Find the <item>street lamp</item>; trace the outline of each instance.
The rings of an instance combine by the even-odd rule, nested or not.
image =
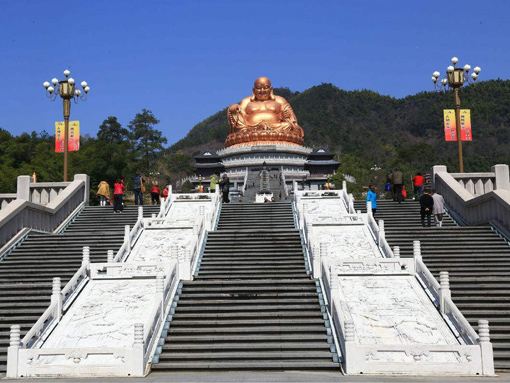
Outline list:
[[[69,78],[70,74],[70,71],[66,69],[63,73],[66,79],[60,81],[56,78],[51,79],[51,83],[46,81],[43,84],[46,90],[46,95],[51,101],[55,101],[58,94],[63,100],[63,109],[65,130],[64,135],[64,182],[68,182],[67,181],[68,143],[69,121],[71,105],[71,99],[73,99],[77,104],[80,99],[84,101],[87,99],[87,95],[90,89],[86,81],[82,81],[81,84],[83,91],[75,89],[75,81],[73,78]],[[58,88],[54,89],[58,83]]]
[[[471,66],[467,64],[462,68],[457,68],[458,58],[454,56],[451,60],[453,65],[447,67],[447,75],[439,81],[440,74],[439,70],[434,72],[431,79],[433,81],[435,90],[440,91],[449,89],[453,89],[454,93],[455,113],[456,121],[457,137],[459,156],[459,163],[460,173],[463,173],[463,156],[462,149],[461,132],[460,109],[461,105],[460,96],[460,88],[466,83],[472,83],[476,81],[481,70],[478,66],[473,69],[473,73],[469,74]]]

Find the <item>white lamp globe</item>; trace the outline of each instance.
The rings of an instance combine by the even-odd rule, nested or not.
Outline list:
[[[466,73],[470,71],[471,67],[470,65],[466,64],[463,68]]]
[[[54,92],[54,88],[50,86],[47,90],[50,94]]]
[[[448,73],[452,73],[454,71],[454,67],[453,66],[449,66],[448,65],[447,70]]]
[[[477,79],[478,75],[476,73],[472,73],[471,76],[472,79],[475,80]]]
[[[81,95],[81,91],[79,90],[75,90],[75,94],[76,96],[80,96]]]
[[[435,84],[437,82],[437,78],[433,76],[432,75],[431,79]]]
[[[51,81],[53,85],[57,85],[59,81],[58,80],[57,78],[53,78]]]
[[[47,90],[50,86],[50,83],[46,81],[46,82],[43,83],[43,85]]]
[[[88,85],[86,81],[82,81],[81,83],[81,87],[84,88],[88,86],[86,85]]]
[[[477,66],[477,67],[474,68],[474,73],[479,74],[481,72],[481,68]]]
[[[66,71],[65,69],[63,73],[67,78],[70,74],[70,71],[66,69]]]
[[[90,87],[88,86],[87,85],[84,89],[85,93],[88,93],[90,91]]]
[[[454,65],[458,62],[458,58],[457,57],[453,57],[451,60],[451,61]]]
[[[441,81],[442,85],[446,85],[447,83],[447,79],[442,79]]]
[[[75,81],[73,78],[69,78],[68,83],[72,85],[76,82]]]
[[[436,79],[439,78],[440,74],[440,72],[439,71],[435,71],[433,74],[433,75]]]

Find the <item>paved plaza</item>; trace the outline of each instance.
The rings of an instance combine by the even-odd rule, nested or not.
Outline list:
[[[489,383],[493,382],[502,383],[510,382],[510,373],[504,373],[494,377],[447,377],[441,376],[435,377],[431,376],[427,377],[397,376],[345,376],[340,373],[328,372],[211,372],[187,373],[152,373],[145,378],[108,378],[86,379],[27,379],[23,381],[36,382],[79,383],[84,382],[97,383],[101,382],[108,383],[119,383],[123,382],[132,383],[177,383],[184,382],[188,383],[211,382],[244,382],[248,383],[257,382],[312,382],[317,383],[321,382],[358,383],[419,383],[423,382],[432,383],[447,382],[458,383]],[[18,382],[20,380],[2,379],[2,382]]]

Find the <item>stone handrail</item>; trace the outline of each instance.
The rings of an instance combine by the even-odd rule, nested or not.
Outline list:
[[[43,231],[52,232],[82,203],[88,200],[88,175],[76,175],[75,180],[68,185],[58,196],[45,206],[26,200],[20,198],[20,191],[18,188],[18,198],[0,211],[0,247],[5,244],[22,229],[26,227]]]
[[[5,194],[0,194],[0,210],[6,207],[6,206],[17,198],[17,194],[15,193],[3,193]]]
[[[451,174],[446,171],[446,167],[442,166],[434,166],[433,171],[433,187],[443,196],[450,211],[459,216],[465,221],[471,225],[476,225],[489,223],[489,221],[498,221],[507,232],[506,234],[510,233],[510,189],[507,188],[508,184],[502,177],[496,177],[495,190],[480,195],[472,194],[454,178],[455,174]],[[496,165],[499,166],[504,166],[508,169],[507,165]]]

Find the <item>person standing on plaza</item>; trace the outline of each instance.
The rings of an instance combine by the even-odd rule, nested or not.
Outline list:
[[[216,174],[212,174],[210,178],[210,191],[211,193],[215,193],[216,189],[216,186],[218,182],[218,176],[217,178]]]
[[[113,207],[114,213],[118,213],[116,212],[122,213],[123,209],[124,209],[123,202],[123,193],[126,188],[124,185],[123,180],[119,179],[118,178],[114,185],[114,205]]]
[[[427,227],[431,227],[431,215],[433,211],[434,205],[434,200],[430,194],[428,190],[425,190],[420,198],[420,204],[421,210],[420,208],[422,226],[425,227],[425,215],[427,218]]]
[[[367,198],[366,203],[371,202],[372,212],[372,213],[374,216],[377,210],[377,198],[376,189],[373,185],[369,185],[369,189],[367,193]]]
[[[424,178],[420,172],[418,172],[417,175],[412,178],[412,180],[414,188],[414,198],[415,200],[419,200],[423,194],[423,192]]]
[[[105,181],[101,181],[98,186],[98,190],[96,194],[100,197],[100,206],[106,206],[106,202],[110,200],[110,191],[109,184]]]
[[[436,190],[434,188],[432,191],[432,197],[434,201],[433,212],[435,218],[436,226],[438,227],[442,227],[443,220],[443,216],[445,212],[444,205],[444,199],[442,195],[438,194]]]
[[[160,196],[161,192],[159,187],[158,187],[157,183],[155,183],[150,190],[151,197],[151,201],[152,205],[159,204],[160,202]]]
[[[229,196],[230,182],[228,177],[226,173],[224,173],[223,176],[222,180],[219,182],[219,186],[222,193],[222,197],[223,203],[230,203]]]
[[[397,168],[396,170],[391,173],[389,177],[391,180],[393,185],[394,193],[397,203],[401,203],[403,199],[402,193],[403,183],[403,172],[401,171]]]
[[[165,201],[167,200],[169,193],[169,185],[167,185],[164,189],[162,193],[162,196]]]
[[[139,172],[135,177],[133,177],[134,186],[133,186],[135,197],[135,205],[139,205],[137,204],[143,205],[143,200],[142,185],[144,181],[141,176]]]

